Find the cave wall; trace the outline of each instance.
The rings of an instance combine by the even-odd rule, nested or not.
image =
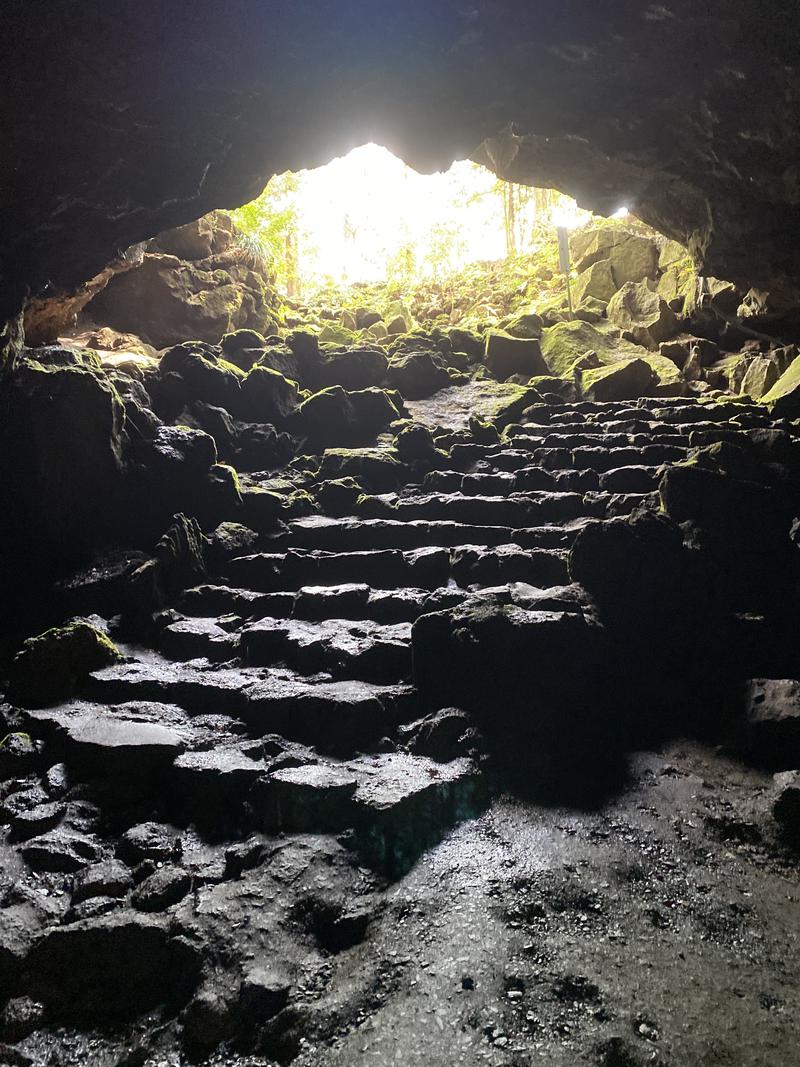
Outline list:
[[[10,323],[28,296],[77,288],[131,244],[218,207],[234,207],[255,196],[274,172],[317,166],[367,140],[380,142],[422,171],[446,167],[454,159],[475,155],[512,180],[560,187],[591,209],[606,213],[625,203],[646,221],[692,247],[702,271],[770,291],[780,300],[796,301],[800,290],[800,83],[795,59],[800,38],[799,6],[771,0],[666,0],[662,3],[499,0],[407,1],[392,7],[356,0],[129,2],[49,0],[46,13],[26,0],[6,0],[0,18],[3,150],[0,160],[0,321]],[[18,340],[18,330],[6,325],[2,337]]]

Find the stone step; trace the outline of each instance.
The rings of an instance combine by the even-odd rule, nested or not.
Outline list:
[[[654,510],[658,510],[659,500],[657,493],[613,493],[599,492],[597,493],[587,493],[584,499],[584,504],[587,514],[599,519],[609,519],[628,515],[639,508],[644,507]]]
[[[297,549],[320,550],[340,552],[391,549],[407,550],[433,546],[448,548],[467,543],[497,544],[508,542],[512,536],[511,528],[500,524],[484,525],[465,524],[450,520],[398,519],[363,519],[355,517],[336,519],[320,516],[312,516],[295,520],[289,524],[291,543]]]
[[[237,657],[239,649],[239,636],[236,631],[241,622],[240,616],[206,617],[199,616],[186,618],[170,624],[161,631],[158,642],[159,651],[169,659],[184,661],[199,658],[206,658],[213,662],[221,663]],[[220,625],[221,621],[225,622],[230,628]]]
[[[477,814],[485,802],[484,783],[474,763],[465,757],[444,764],[406,753],[392,753],[353,760],[342,764],[309,764],[275,771],[260,781],[253,803],[260,810],[264,832],[340,832],[346,829],[354,830],[354,843],[367,864],[392,878],[405,874],[424,850],[437,843],[447,829],[459,821]]]
[[[453,551],[451,567],[453,578],[462,587],[478,585],[501,585],[506,583],[521,582],[541,588],[547,588],[568,584],[568,553],[526,550],[514,545],[504,545],[494,549],[478,546],[464,546]]]
[[[411,625],[407,623],[384,625],[365,620],[330,618],[317,622],[295,619],[265,618],[246,625],[242,631],[240,644],[243,660],[250,666],[270,666],[284,664],[303,675],[312,675],[323,672],[335,679],[352,679],[380,683],[399,682],[411,676]]]
[[[367,751],[393,730],[397,723],[413,720],[418,712],[416,696],[410,685],[376,685],[358,680],[310,680],[286,669],[265,670],[251,667],[215,668],[209,663],[176,664],[151,653],[147,658],[103,668],[90,676],[86,689],[87,696],[98,705],[127,707],[135,703],[176,709],[178,717],[174,722],[168,714],[160,720],[172,729],[189,730],[197,737],[197,718],[232,719],[231,732],[243,731],[255,738],[276,733],[291,740],[312,745],[324,753],[347,754],[353,751]],[[223,725],[215,721],[216,730],[224,732]],[[182,714],[191,718],[188,727]]]
[[[447,585],[451,577],[451,548],[431,547],[412,551],[382,550],[337,553],[315,550],[288,552],[281,564],[277,564],[271,554],[257,554],[232,560],[228,566],[225,578],[249,589],[270,590],[276,593],[299,589],[305,586],[331,586],[362,582],[373,589],[394,590],[406,588],[436,589]],[[574,528],[553,527],[521,529],[506,535],[500,544],[555,554],[569,548],[580,527],[578,523]],[[593,497],[588,505],[578,496],[582,521],[597,516],[599,504]],[[188,644],[189,638],[184,635],[190,626],[179,626],[183,640]],[[477,541],[479,547],[502,547]],[[212,626],[211,633],[216,638],[218,633]],[[604,498],[609,494],[598,494]]]
[[[583,514],[580,494],[573,493],[557,493],[532,491],[508,496],[491,496],[456,494],[429,494],[399,500],[395,509],[396,515],[400,518],[438,520],[448,520],[470,524],[481,524],[490,526],[527,527],[542,522],[560,522],[578,518]]]
[[[432,546],[452,549],[467,544],[478,544],[490,546],[514,543],[526,548],[568,548],[577,532],[566,525],[549,524],[513,529],[502,526],[476,526],[445,521],[362,519],[351,517],[336,519],[318,516],[296,520],[290,526],[292,540],[305,549],[319,551],[339,551],[347,545],[366,551]],[[593,484],[598,484],[596,475]]]
[[[572,462],[577,469],[591,469],[601,473],[622,467],[655,466],[665,463],[673,463],[686,457],[686,450],[675,446],[661,445],[651,445],[640,449],[626,448],[621,449],[591,448],[580,448],[572,451]]]

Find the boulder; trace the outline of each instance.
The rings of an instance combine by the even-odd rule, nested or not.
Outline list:
[[[613,638],[616,660],[618,701],[626,706],[644,731],[696,700],[701,705],[708,681],[708,659],[718,653],[717,644],[721,630],[709,574],[702,560],[684,545],[682,529],[663,514],[643,509],[628,517],[588,523],[578,534],[569,556],[569,576],[589,593],[604,624]],[[658,688],[652,685],[653,678],[659,678]],[[719,678],[713,675],[713,684],[718,686]]]
[[[509,320],[505,327],[505,332],[515,338],[530,339],[540,339],[545,324],[540,316],[531,311],[519,313]],[[452,331],[450,337],[452,341]]]
[[[688,250],[685,246],[674,240],[667,240],[660,249],[658,263],[659,269],[664,271],[676,265],[684,262],[691,257]]]
[[[85,364],[47,367],[32,359],[21,361],[8,387],[6,412],[0,432],[3,447],[0,451],[0,504],[8,530],[17,526],[29,549],[39,540],[56,550],[61,561],[75,551],[97,546],[115,525],[114,503],[122,489],[125,409],[117,391],[103,373]]]
[[[777,418],[800,418],[800,355],[793,361],[785,372],[778,380],[761,398],[761,402],[767,406],[773,416]]]
[[[772,807],[772,813],[786,842],[795,848],[800,848],[800,771],[794,770],[774,775],[776,794]]]
[[[192,338],[217,344],[223,335],[243,326],[268,333],[272,332],[277,301],[274,291],[261,275],[239,264],[227,263],[224,269],[206,269],[194,263],[184,261],[172,255],[146,254],[140,266],[114,277],[89,305],[89,312],[94,320],[117,329],[135,332],[158,349]]]
[[[650,395],[656,396],[673,397],[685,395],[687,391],[686,386],[680,371],[673,360],[658,353],[646,353],[639,357],[651,367],[655,374],[656,380],[651,388]]]
[[[705,467],[696,460],[667,469],[661,479],[659,490],[663,511],[678,523],[692,523],[698,530],[696,536],[706,555],[709,572],[717,571],[721,598],[727,597],[734,610],[774,613],[786,605],[797,580],[796,565],[789,537],[792,514],[791,498],[775,489],[752,480]]]
[[[406,399],[413,400],[424,399],[451,384],[445,363],[440,356],[435,356],[427,351],[415,351],[393,356],[389,364],[388,379],[392,386]]]
[[[777,365],[772,359],[760,356],[755,356],[748,366],[741,384],[741,392],[748,395],[755,400],[761,400],[764,395],[768,393],[777,382],[779,377]]]
[[[584,398],[594,401],[632,400],[642,396],[650,395],[658,380],[657,374],[646,360],[638,359],[624,360],[605,366],[579,371],[579,387]]]
[[[224,335],[221,340],[220,345],[224,357],[237,366],[246,371],[260,358],[266,346],[266,339],[260,332],[250,329],[240,329]]]
[[[559,322],[545,330],[542,337],[542,355],[549,368],[547,373],[566,378],[572,378],[575,364],[590,352],[596,353],[599,363],[609,363],[625,358],[635,358],[644,354],[639,346],[618,338],[608,331],[590,323],[575,321]]]
[[[484,341],[481,334],[461,327],[452,327],[447,330],[447,335],[450,341],[453,352],[463,352],[474,362],[481,358],[484,350]]]
[[[500,380],[504,380],[519,372],[528,377],[550,373],[549,369],[543,358],[539,341],[534,338],[519,338],[499,330],[491,330],[486,333],[484,359],[485,365],[494,376]]]
[[[413,423],[402,428],[395,438],[394,446],[401,461],[405,463],[426,462],[432,461],[437,453],[433,436],[429,428],[419,423]]]
[[[196,342],[185,342],[168,349],[160,359],[158,384],[153,385],[154,398],[157,402],[158,413],[168,417],[188,400],[197,400],[232,411],[237,408],[244,372],[234,365],[220,358],[218,351],[209,345]]]
[[[47,1005],[51,1012],[74,1024],[76,1020],[106,1022],[134,1018],[142,1012],[165,1002],[181,1003],[198,983],[202,963],[199,948],[184,938],[171,936],[166,924],[160,919],[121,909],[98,919],[51,927],[32,949],[25,962],[26,989]]]
[[[26,641],[11,665],[9,697],[16,703],[29,707],[39,707],[66,699],[74,692],[78,684],[93,671],[122,659],[120,653],[108,636],[86,621],[78,620],[65,626],[51,629]]]
[[[412,635],[414,681],[425,708],[433,710],[454,705],[472,713],[494,758],[502,762],[520,788],[578,796],[587,782],[581,772],[585,759],[594,758],[592,778],[595,782],[603,777],[596,755],[601,751],[609,760],[616,746],[618,721],[607,715],[605,701],[609,691],[609,663],[603,630],[580,613],[523,609],[497,594],[471,597],[455,608],[423,615],[413,624]]]
[[[232,244],[235,228],[232,219],[223,212],[213,211],[196,220],[160,233],[153,240],[151,248],[165,254],[189,261],[200,261],[228,250]]]
[[[746,355],[736,354],[724,357],[708,365],[705,374],[708,382],[736,393],[740,392],[750,361]],[[684,376],[691,380],[697,377],[697,368],[702,366],[702,351],[693,343],[687,364],[689,364],[689,377],[686,372],[686,365],[684,365]]]
[[[242,382],[237,412],[244,419],[262,423],[281,423],[296,410],[300,402],[298,387],[297,383],[288,379],[278,372],[262,365],[253,366]]]
[[[619,224],[608,224],[575,232],[571,239],[572,256],[578,271],[582,273],[599,261],[608,261],[613,273],[614,282],[617,289],[626,283],[655,278],[658,265],[658,250],[654,242],[648,238],[634,233]]]
[[[745,707],[740,739],[740,748],[749,760],[775,770],[787,770],[800,767],[800,681],[789,679],[751,679],[745,685],[744,699]]]
[[[679,326],[677,318],[665,301],[644,282],[635,283],[627,282],[612,299],[608,306],[608,315],[609,321],[630,335],[635,341],[652,350],[656,350],[660,342],[668,340],[679,332]]]
[[[397,487],[403,474],[403,467],[391,453],[383,449],[375,448],[358,448],[348,449],[330,448],[325,450],[317,475],[318,480],[325,481],[351,479],[376,492],[387,492]]]
[[[581,306],[590,298],[597,300],[607,304],[617,291],[618,287],[609,260],[601,260],[592,264],[589,268],[579,275],[574,284],[573,293],[573,301],[576,306]]]
[[[303,402],[297,410],[291,422],[292,430],[306,438],[309,443],[316,447],[363,444],[372,440],[401,414],[386,391],[375,388],[349,392],[339,386],[333,386],[314,394]]]
[[[319,365],[315,370],[312,384],[317,388],[322,388],[339,385],[347,389],[357,390],[380,385],[385,379],[389,363],[385,354],[377,349],[363,348],[354,348],[341,352],[324,353]]]

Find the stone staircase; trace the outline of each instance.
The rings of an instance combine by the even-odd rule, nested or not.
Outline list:
[[[462,434],[432,469],[393,493],[362,496],[353,515],[316,514],[292,520],[282,532],[259,531],[269,550],[232,558],[202,585],[186,590],[160,630],[156,651],[125,647],[126,661],[94,672],[78,702],[28,713],[38,732],[49,731],[66,746],[68,760],[95,779],[127,778],[134,791],[152,788],[160,818],[177,823],[200,822],[209,830],[354,832],[368,859],[390,875],[401,873],[448,825],[479,807],[484,794],[474,752],[467,748],[449,763],[433,762],[408,727],[428,711],[413,685],[412,626],[423,615],[456,607],[475,594],[510,587],[549,591],[550,601],[559,604],[559,591],[570,584],[568,551],[584,525],[658,506],[657,486],[665,466],[683,460],[693,448],[740,438],[771,423],[758,405],[647,400],[637,403],[580,403],[542,409],[533,420],[511,427],[500,443],[465,443]]]
[[[455,824],[480,812],[488,800],[498,739],[520,754],[527,773],[578,777],[579,748],[598,778],[597,753],[608,755],[621,710],[597,714],[607,682],[608,633],[570,571],[570,551],[581,532],[658,505],[663,471],[708,444],[739,441],[776,424],[796,443],[800,426],[771,421],[757,404],[644,400],[636,404],[584,403],[543,408],[486,444],[465,430],[439,432],[424,462],[399,462],[388,445],[368,450],[362,489],[386,488],[381,464],[390,465],[394,492],[363,492],[352,507],[307,478],[309,490],[335,506],[275,526],[266,507],[254,553],[216,552],[214,569],[161,614],[153,645],[118,644],[124,658],[92,672],[68,703],[21,710],[22,724],[39,745],[0,796],[0,815],[10,831],[0,857],[19,885],[8,905],[0,984],[42,1000],[55,1020],[60,1010],[92,1021],[107,1015],[106,984],[120,983],[119,1017],[130,1018],[165,997],[186,1010],[177,1018],[185,1047],[207,1049],[247,1027],[251,963],[276,936],[299,984],[304,969],[329,977],[331,957],[358,941],[382,906],[386,881],[399,878]],[[263,1047],[288,1060],[283,1035],[295,1025],[288,977],[269,973],[258,989],[270,1006]],[[145,949],[161,961],[163,982],[154,986],[137,962]],[[87,981],[63,1002],[64,975],[79,968]],[[658,660],[640,667],[660,688],[667,668]],[[334,464],[360,461],[357,449]]]

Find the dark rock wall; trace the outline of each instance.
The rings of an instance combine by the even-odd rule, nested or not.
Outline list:
[[[75,288],[96,274],[126,246],[218,207],[246,203],[275,171],[318,165],[370,139],[384,144],[420,169],[433,169],[482,150],[499,173],[522,181],[555,184],[601,212],[625,202],[647,221],[692,246],[704,271],[795,299],[800,291],[800,121],[800,82],[795,64],[800,21],[797,5],[771,0],[666,0],[661,4],[635,2],[533,4],[516,0],[378,5],[359,0],[258,4],[247,0],[112,4],[50,0],[44,12],[27,0],[6,0],[0,20],[0,122],[5,132],[0,170],[0,321],[10,320],[28,294]]]

